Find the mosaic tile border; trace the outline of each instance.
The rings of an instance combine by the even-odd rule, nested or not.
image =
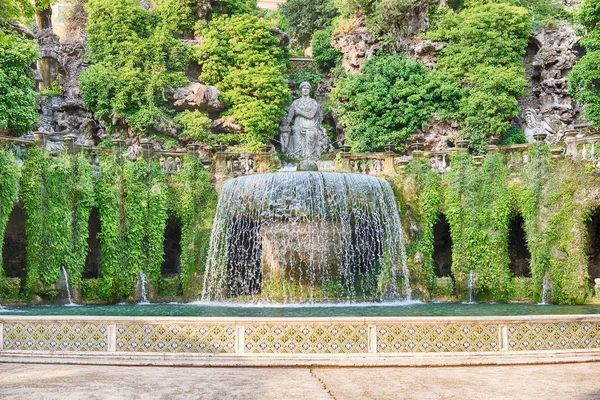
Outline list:
[[[600,350],[600,315],[596,318],[572,318],[492,319],[442,318],[434,320],[425,318],[355,319],[265,319],[259,320],[241,319],[207,320],[190,318],[157,320],[146,318],[136,318],[73,320],[46,317],[32,318],[0,317],[0,351],[33,352],[76,352],[85,353],[96,352],[126,354],[186,354],[266,356],[271,355],[339,355],[445,353],[481,353],[496,354],[522,351],[527,352],[571,350]]]
[[[117,324],[116,329],[116,352],[156,352],[179,353],[234,353],[236,340],[235,326],[214,324],[199,325],[131,324]]]
[[[277,324],[259,324],[246,326],[244,330],[245,335],[244,346],[244,352],[253,354],[266,353],[273,353],[328,354],[367,353],[369,340],[367,325],[344,324],[329,325],[325,324],[290,324],[281,323]]]
[[[106,325],[86,324],[51,323],[46,324],[42,323],[5,323],[2,327],[2,349],[8,350],[53,351],[108,351],[108,330]]]
[[[406,352],[414,353],[445,352],[496,352],[500,350],[499,324],[471,324],[467,323],[451,324],[439,324],[389,324],[377,326],[377,351],[383,353]]]
[[[591,349],[596,349],[600,348],[600,321],[596,322],[589,321],[579,322],[566,322],[540,323],[531,323],[507,324],[507,342],[509,351],[535,351],[558,350]]]

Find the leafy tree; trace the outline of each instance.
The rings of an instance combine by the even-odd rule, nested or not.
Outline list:
[[[312,42],[313,60],[322,72],[327,72],[336,66],[341,64],[343,53],[331,45],[331,41],[333,26],[326,29],[315,31],[313,35]]]
[[[233,16],[217,17],[201,32],[205,39],[199,50],[202,67],[201,80],[218,88],[222,93],[224,100],[231,108],[226,112],[239,122],[247,135],[245,140],[248,145],[263,143],[277,131],[278,122],[284,113],[284,106],[289,100],[289,89],[283,72],[287,69],[287,56],[286,49],[280,46],[280,39],[273,34],[269,23],[254,16],[242,14]]]
[[[280,6],[280,11],[288,22],[288,31],[291,37],[291,44],[294,49],[302,49],[309,46],[313,35],[316,31],[328,28],[331,24],[332,20],[338,16],[338,12],[334,5],[333,0],[288,0]]]
[[[185,18],[173,23],[172,15],[165,13],[163,8],[159,8],[153,15],[131,0],[91,0],[85,5],[88,16],[88,32],[89,59],[93,64],[80,76],[80,85],[84,102],[87,108],[94,112],[96,117],[104,120],[112,128],[129,128],[140,134],[156,132],[166,134],[174,134],[175,126],[173,119],[174,113],[167,88],[186,85],[188,81],[184,72],[192,52],[172,35],[182,32],[186,25]]]
[[[440,41],[447,41],[448,45],[441,51],[436,69],[453,77],[457,87],[462,87],[463,97],[456,118],[464,122],[465,137],[473,141],[474,148],[481,149],[487,135],[500,135],[510,128],[509,120],[519,113],[518,98],[525,94],[526,85],[525,70],[519,58],[525,51],[531,30],[529,14],[524,8],[512,6],[504,3],[496,4],[491,3],[467,8],[457,14],[451,14],[441,19],[436,29],[428,34],[429,39]]]
[[[465,0],[463,7],[466,8],[475,7],[487,4],[499,3],[499,2],[514,6],[525,8],[530,14],[531,22],[533,28],[544,27],[555,18],[555,16],[559,15],[559,10],[562,10],[562,2],[558,0],[504,0],[500,1],[494,0]]]
[[[187,110],[175,116],[175,120],[181,130],[181,134],[186,138],[193,139],[202,142],[210,142],[215,140],[210,130],[211,126],[211,119],[204,113],[197,110],[191,111]]]
[[[346,136],[357,151],[373,151],[391,141],[398,149],[402,149],[406,140],[410,138],[411,134],[421,128],[425,127],[440,104],[450,107],[455,103],[458,95],[456,87],[449,84],[448,78],[438,73],[432,73],[415,61],[396,55],[377,55],[368,60],[363,66],[364,74],[352,74],[338,80],[332,92],[332,100],[336,103],[335,108],[343,125],[347,127]]]
[[[34,90],[35,84],[33,71],[30,67],[37,59],[38,48],[36,42],[22,37],[14,33],[7,32],[0,29],[0,131],[7,131],[18,135],[34,128],[38,121],[36,101],[37,94]]]
[[[0,26],[13,21],[22,22],[27,20],[33,16],[34,9],[31,2],[28,0],[0,0]]]
[[[578,62],[573,68],[568,75],[569,83],[569,92],[577,101],[585,106],[585,113],[586,117],[600,127],[600,4],[595,0],[584,0],[580,7],[577,17],[578,22],[582,24],[587,30],[587,34],[582,38],[580,42],[585,48],[587,52]]]
[[[228,15],[245,14],[249,14],[255,12],[257,7],[257,0],[212,0],[211,3],[211,7],[214,15]]]

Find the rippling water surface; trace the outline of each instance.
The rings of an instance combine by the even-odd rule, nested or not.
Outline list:
[[[505,316],[538,315],[592,314],[600,314],[600,305],[561,306],[557,305],[509,304],[492,304],[488,303],[474,304],[448,303],[399,302],[373,303],[329,303],[307,304],[237,303],[224,302],[218,303],[198,302],[194,303],[119,304],[115,305],[46,306],[12,307],[0,307],[0,315],[32,316],[59,315],[95,316],[178,316],[187,317],[191,316],[204,317],[388,317],[447,316]]]

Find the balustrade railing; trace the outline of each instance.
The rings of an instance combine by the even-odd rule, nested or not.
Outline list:
[[[422,151],[422,145],[411,145],[410,156],[395,153],[392,145],[386,145],[386,152],[368,153],[351,153],[349,146],[341,146],[341,162],[330,159],[317,160],[319,171],[338,171],[380,176],[393,174],[402,170],[411,158],[420,157],[427,160],[432,171],[442,174],[451,170],[450,156],[453,151],[467,151],[466,146],[442,151]],[[266,172],[276,169],[277,158],[272,154],[270,146],[264,146],[259,154],[239,153],[225,153],[226,146],[216,146],[212,158],[203,159],[203,164],[211,166],[217,176],[221,179]],[[565,156],[574,161],[592,163],[596,168],[600,168],[600,132],[589,129],[585,133],[578,131],[568,131],[564,143],[564,147],[555,147],[551,149],[552,159],[559,159]],[[174,175],[182,170],[185,152],[156,151],[152,149],[154,143],[144,140],[141,144],[144,157],[158,158],[160,164],[167,175]],[[502,146],[490,145],[489,152],[501,154],[507,167],[515,170],[528,165],[530,161],[529,148],[537,144],[526,144]],[[86,152],[93,166],[98,169],[100,154],[113,151],[122,151],[127,148],[122,140],[114,140],[112,147],[87,146],[75,143],[76,135],[65,135],[64,151],[75,153]],[[0,136],[0,143],[9,143],[8,150],[21,162],[27,158],[29,146],[42,146],[46,148],[47,139],[44,133],[34,132],[35,140]],[[191,143],[186,154],[194,154],[200,157],[198,151],[199,145]],[[484,157],[474,157],[474,165],[481,165]],[[59,154],[61,150],[49,149],[48,153],[54,155]]]
[[[568,137],[565,139],[566,149],[566,155],[574,161],[589,162],[594,164],[598,168],[600,168],[600,134],[593,134],[595,135],[580,137]]]

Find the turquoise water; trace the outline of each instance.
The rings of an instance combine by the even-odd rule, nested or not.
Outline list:
[[[555,305],[507,304],[496,304],[484,303],[480,304],[399,302],[390,303],[288,304],[245,304],[223,303],[178,303],[138,304],[59,306],[0,307],[0,315],[25,316],[132,316],[231,317],[359,317],[446,316],[505,316],[538,315],[595,314],[600,314],[600,305],[563,306]]]

